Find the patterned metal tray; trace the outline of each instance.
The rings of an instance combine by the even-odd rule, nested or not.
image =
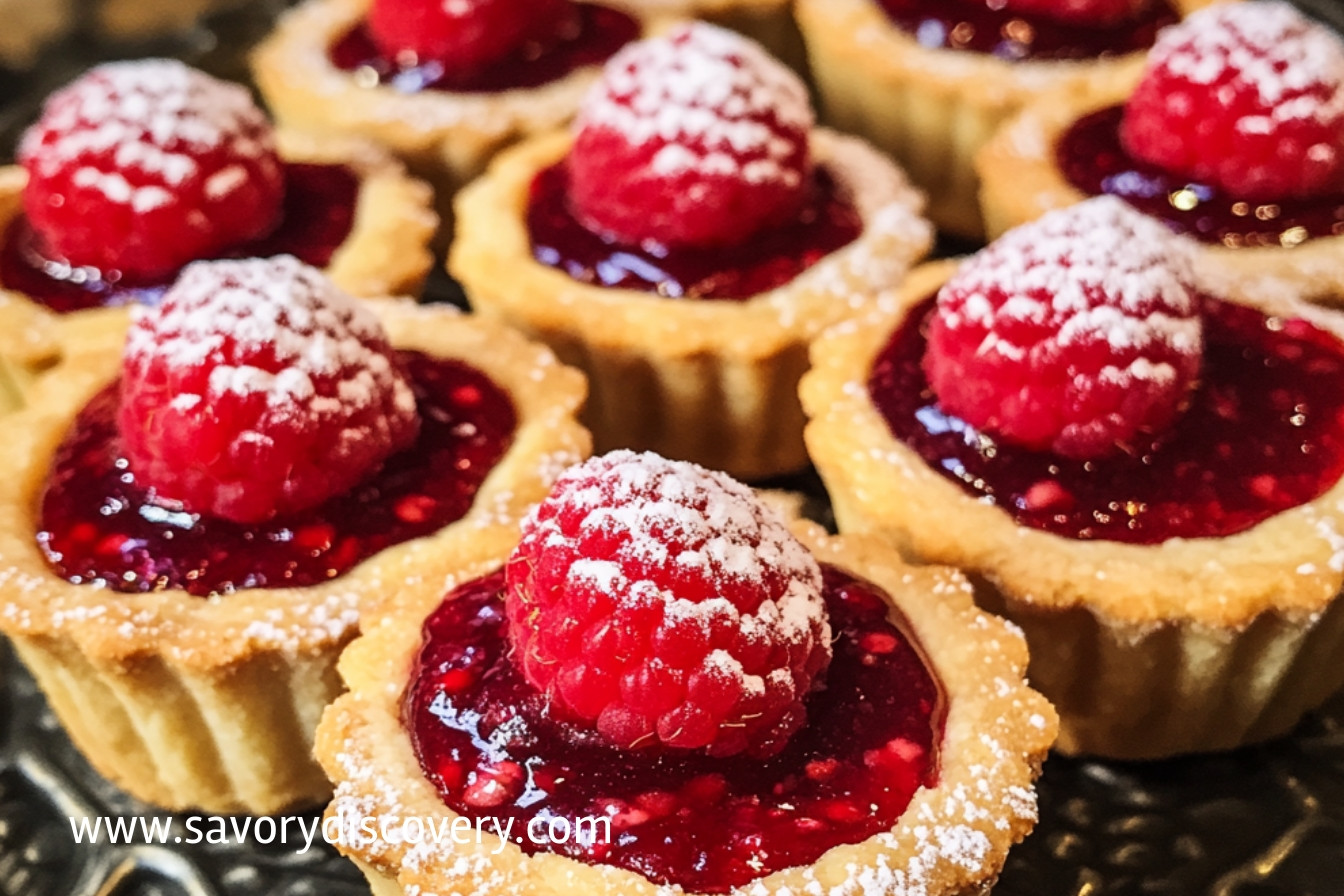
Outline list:
[[[1145,764],[1118,764],[1050,758],[1040,785],[1042,819],[1035,833],[1012,854],[995,896],[1341,896],[1344,892],[1344,699],[1342,695],[1281,742],[1228,755]],[[5,644],[0,641],[0,896],[343,896],[368,893],[359,873],[330,849],[319,846],[302,855],[285,845],[76,845],[68,818],[162,814],[129,798],[95,774],[68,742],[34,685]],[[245,78],[244,49],[263,33],[283,1],[265,0],[241,12],[218,16],[189,33],[141,47],[108,46],[77,33],[50,50],[37,72],[24,77],[0,69],[0,156],[4,155],[45,94],[100,59],[153,54],[176,55],[224,77]],[[1344,28],[1344,0],[1299,0],[1301,6]],[[824,517],[824,496],[814,476],[774,483],[812,495],[812,508]],[[442,276],[430,285],[430,298],[458,302],[461,294]],[[178,816],[168,837],[188,838],[188,816]]]

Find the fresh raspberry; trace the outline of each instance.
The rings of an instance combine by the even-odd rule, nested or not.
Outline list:
[[[1187,178],[1219,187],[1234,197],[1257,201],[1310,196],[1344,189],[1344,44],[1325,27],[1312,23],[1287,2],[1224,3],[1205,9],[1163,32],[1151,53],[1145,75],[1127,105],[1121,129],[1123,144],[1132,155]]]
[[[1020,445],[1078,459],[1099,457],[1131,444],[1142,433],[1157,433],[1179,414],[1197,377],[1202,357],[1202,320],[1197,296],[1187,287],[1192,277],[1186,246],[1161,225],[1112,197],[1100,197],[1016,228],[963,264],[940,292],[930,324],[924,369],[942,407],[970,424]]]
[[[18,157],[30,176],[23,198],[25,213],[49,250],[75,266],[90,266],[105,272],[118,271],[133,281],[168,277],[192,260],[214,257],[229,248],[268,233],[277,223],[284,191],[282,166],[275,150],[272,127],[243,87],[219,81],[173,60],[146,60],[100,65],[48,99],[41,119],[25,134]]]
[[[450,73],[472,73],[502,61],[531,40],[547,42],[561,31],[574,14],[575,8],[569,0],[375,0],[367,13],[367,26],[374,43],[387,58],[397,60],[411,56],[413,62],[436,61]]]
[[[567,161],[572,209],[591,230],[632,245],[650,241],[666,246],[722,246],[739,244],[767,225],[797,212],[809,184],[809,133],[814,120],[805,87],[795,75],[751,41],[718,27],[697,23],[678,28],[666,36],[629,45],[607,63],[602,80],[587,94],[576,123],[576,140]]]
[[[712,755],[776,753],[805,721],[804,700],[830,660],[830,636],[818,563],[750,489],[723,474],[649,454],[617,451],[568,470],[524,525],[523,537],[506,567],[508,624],[516,661],[527,680],[546,696],[557,717],[593,725],[607,741],[626,749],[668,747],[705,750]]]
[[[1004,0],[1004,8],[1023,15],[1030,15],[1076,25],[1109,25],[1118,23],[1135,17],[1151,5],[1151,0]]]
[[[397,363],[381,325],[373,314],[315,270],[286,255],[277,258],[195,263],[187,267],[157,309],[139,308],[126,342],[118,423],[125,453],[137,482],[153,491],[160,503],[179,504],[188,511],[249,523],[308,509],[355,486],[392,454],[413,442],[420,428],[414,396]]]

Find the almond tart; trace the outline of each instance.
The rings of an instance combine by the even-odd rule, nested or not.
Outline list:
[[[539,136],[501,154],[485,176],[462,192],[457,203],[457,235],[447,263],[477,312],[503,319],[549,344],[561,358],[588,373],[591,391],[586,420],[600,449],[630,447],[692,461],[751,480],[806,467],[796,384],[806,365],[806,343],[826,326],[877,302],[929,248],[931,230],[919,213],[923,201],[898,169],[861,141],[812,127],[805,89],[794,75],[745,38],[700,22],[621,51],[586,102],[575,133]]]
[[[118,326],[104,327],[102,345],[88,341],[35,386],[31,406],[14,415],[2,455],[10,473],[0,487],[0,623],[75,744],[99,772],[141,800],[175,810],[266,814],[323,800],[331,788],[310,754],[320,710],[339,693],[336,656],[358,631],[361,609],[391,594],[440,593],[445,576],[496,530],[513,531],[529,504],[543,497],[559,471],[588,452],[588,435],[573,419],[585,391],[580,375],[559,365],[550,352],[493,323],[401,302],[359,303],[290,257],[200,263],[189,266],[159,309],[122,310]]]
[[[1235,289],[1255,279],[1264,291],[1282,290],[1315,301],[1337,304],[1344,289],[1344,45],[1328,28],[1312,22],[1286,3],[1264,3],[1215,6],[1165,33],[1144,70],[1129,69],[1076,90],[1041,98],[1008,122],[977,156],[982,210],[991,236],[1092,195],[1111,193],[1198,242],[1204,279]],[[1165,100],[1174,94],[1190,98],[1181,108]],[[1210,75],[1195,82],[1185,72],[1202,70]]]
[[[1183,285],[1191,266],[1179,260],[1182,241],[1116,199],[1102,198],[1017,228],[973,260],[925,265],[903,286],[899,307],[831,331],[813,346],[813,369],[802,382],[809,448],[830,493],[842,533],[868,532],[911,559],[960,567],[973,580],[979,604],[1022,627],[1031,649],[1030,680],[1061,712],[1060,751],[1134,760],[1222,750],[1284,734],[1344,681],[1344,603],[1338,599],[1344,575],[1344,444],[1339,403],[1344,374],[1341,322],[1284,293],[1209,294]]]
[[[1036,822],[1034,783],[1057,725],[1051,706],[1024,684],[1025,646],[1014,629],[974,608],[968,582],[949,568],[908,568],[878,541],[828,537],[812,524],[788,525],[734,480],[689,464],[620,450],[567,472],[513,541],[500,543],[494,562],[463,569],[447,597],[401,604],[347,650],[339,667],[351,690],[326,711],[316,750],[337,788],[326,818],[342,831],[339,848],[361,867],[376,893],[594,893],[981,893],[994,883],[1008,851]],[[493,818],[480,839],[368,835],[367,820],[395,816],[443,831]],[[599,824],[584,838],[561,838],[586,818]]]
[[[458,4],[456,14],[447,5],[411,0],[307,0],[282,15],[273,33],[260,44],[252,56],[253,77],[280,124],[325,134],[354,135],[384,145],[435,188],[446,220],[453,192],[482,172],[493,155],[516,140],[561,126],[572,117],[585,90],[596,79],[602,63],[624,43],[665,28],[664,16],[631,0],[575,4],[564,0],[528,0],[523,6],[486,2]],[[484,48],[452,39],[456,33],[480,34]],[[481,9],[487,20],[478,24],[469,20]],[[375,37],[374,21],[388,36]]]
[[[0,287],[61,313],[158,299],[187,262],[211,258],[290,254],[321,268],[341,287],[361,297],[417,294],[434,258],[428,246],[438,225],[427,186],[407,176],[401,165],[372,143],[274,130],[243,87],[224,83],[172,60],[144,60],[99,66],[49,98],[42,119],[27,132],[19,153],[22,166],[0,167]]]
[[[940,228],[961,237],[980,238],[984,234],[978,206],[974,155],[1004,122],[1032,100],[1051,90],[1085,91],[1139,65],[1159,29],[1212,0],[1155,0],[1145,3],[1088,0],[1084,3],[969,0],[799,0],[796,12],[828,124],[861,136],[892,155],[930,197],[930,215]],[[1098,7],[1122,7],[1117,19],[1112,10]],[[1061,19],[1073,7],[1075,19]]]

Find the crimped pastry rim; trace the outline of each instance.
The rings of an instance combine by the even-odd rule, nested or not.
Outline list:
[[[810,47],[833,44],[847,47],[848,67],[870,73],[876,82],[914,82],[931,93],[940,90],[956,105],[987,109],[1015,108],[1052,87],[1079,89],[1094,81],[1108,79],[1113,73],[1141,65],[1147,51],[1081,60],[1027,60],[1012,62],[989,54],[926,48],[888,19],[874,0],[796,0],[796,14]],[[1183,17],[1218,0],[1172,0],[1172,5]]]
[[[333,580],[304,588],[248,588],[223,597],[199,598],[174,590],[145,594],[122,594],[91,585],[74,585],[58,577],[48,566],[36,543],[35,507],[51,457],[77,411],[116,375],[130,315],[124,308],[101,313],[98,338],[88,333],[79,353],[67,357],[35,386],[29,407],[5,420],[13,436],[0,445],[0,464],[10,472],[0,483],[0,630],[22,637],[61,638],[73,643],[85,656],[104,663],[128,663],[137,658],[159,657],[183,669],[220,671],[259,652],[272,651],[285,655],[310,655],[339,646],[356,633],[361,612],[374,612],[419,591],[437,594],[448,571],[472,550],[472,542],[500,528],[512,532],[532,503],[544,497],[560,470],[588,455],[591,438],[575,418],[587,392],[583,375],[560,364],[551,352],[499,324],[465,316],[451,309],[429,309],[391,300],[373,304],[394,346],[459,359],[484,372],[511,396],[519,418],[512,445],[483,483],[465,517],[430,535],[387,548]]]
[[[800,394],[809,418],[804,440],[830,491],[862,513],[868,527],[923,561],[949,564],[992,583],[1009,598],[1034,608],[1056,611],[1080,607],[1139,631],[1182,622],[1222,629],[1241,629],[1263,613],[1278,612],[1307,618],[1319,613],[1337,597],[1344,582],[1344,479],[1310,503],[1278,514],[1243,532],[1220,538],[1173,539],[1156,546],[1076,540],[1020,525],[1003,509],[971,497],[893,436],[869,397],[867,382],[873,360],[909,311],[940,288],[959,263],[950,259],[917,268],[901,291],[899,308],[831,329],[812,345],[812,369],[803,378]],[[1344,338],[1344,321],[1288,295],[1226,297],[1269,313],[1301,318]]]
[[[439,225],[438,215],[431,209],[432,192],[426,184],[409,176],[401,163],[374,143],[357,138],[320,136],[284,127],[275,130],[278,153],[284,163],[343,165],[359,178],[351,231],[334,252],[325,272],[343,289],[363,298],[417,293],[434,261],[429,244]],[[0,236],[6,232],[14,219],[22,212],[22,193],[28,178],[22,166],[0,166]],[[0,291],[46,311],[39,301],[0,284]],[[67,318],[101,311],[95,308],[58,316]]]
[[[880,542],[862,537],[829,537],[811,523],[795,523],[794,531],[822,561],[840,566],[883,587],[908,619],[946,691],[949,704],[939,785],[919,791],[892,831],[832,849],[811,866],[782,870],[731,892],[742,896],[769,892],[882,893],[920,884],[930,896],[978,892],[996,879],[1010,847],[1026,835],[1037,820],[1033,783],[1057,730],[1057,717],[1048,702],[1025,684],[1026,644],[1015,627],[974,607],[970,585],[958,572],[945,568],[905,566]],[[447,819],[455,817],[424,777],[399,718],[404,684],[421,644],[423,619],[438,605],[440,598],[385,619],[344,652],[339,669],[351,690],[326,710],[317,735],[316,754],[337,787],[328,817],[342,813]],[[408,848],[405,844],[348,843],[341,851],[407,893],[439,894],[489,891],[497,896],[530,896],[563,891],[626,896],[663,896],[683,890],[655,885],[637,873],[548,854],[525,856],[513,843],[492,855],[501,842],[489,835],[480,846]],[[495,556],[463,569],[455,581],[464,582],[500,566],[515,539],[497,542]]]
[[[1143,69],[1135,67],[1074,90],[1053,91],[1033,101],[1012,117],[978,153],[974,164],[981,183],[980,200],[985,219],[997,232],[1035,219],[1049,211],[1073,205],[1090,198],[1067,180],[1056,159],[1055,146],[1067,130],[1084,116],[1126,102],[1139,81]],[[1344,235],[1314,238],[1294,247],[1231,247],[1199,241],[1191,243],[1197,248],[1196,264],[1203,278],[1223,291],[1249,296],[1258,291],[1291,290],[1306,300],[1339,306],[1344,302]]]
[[[827,255],[788,283],[740,301],[669,299],[645,292],[584,284],[533,259],[526,223],[526,210],[531,182],[542,169],[562,159],[573,142],[572,134],[557,132],[528,140],[498,155],[485,175],[459,193],[454,207],[458,233],[448,259],[449,272],[463,283],[472,303],[526,322],[531,329],[568,333],[593,346],[666,358],[691,357],[702,353],[741,359],[767,358],[888,296],[888,287],[927,253],[932,241],[932,229],[921,216],[923,197],[893,163],[859,139],[816,127],[810,137],[815,162],[826,165],[841,189],[849,192],[863,220],[863,230],[853,242]],[[856,289],[858,282],[871,285],[867,292]],[[870,270],[877,264],[888,266],[878,274]]]
[[[332,65],[328,49],[361,21],[372,0],[306,0],[282,14],[271,34],[251,53],[252,70],[262,92],[274,106],[302,102],[322,120],[323,129],[362,133],[405,151],[434,150],[446,137],[489,146],[524,133],[534,133],[564,124],[577,109],[581,97],[600,74],[601,65],[582,66],[555,80],[535,87],[475,93],[434,90],[406,93],[381,85],[361,86],[352,74]],[[603,0],[603,4],[626,13],[639,22],[643,36],[658,33],[677,20],[648,12],[635,0]]]

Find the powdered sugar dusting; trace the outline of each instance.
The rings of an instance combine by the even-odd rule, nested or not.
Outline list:
[[[275,259],[201,262],[189,266],[167,294],[161,309],[136,308],[126,347],[127,362],[139,365],[163,363],[175,368],[193,367],[213,362],[206,392],[179,394],[173,401],[185,408],[214,401],[224,394],[263,394],[276,413],[297,413],[316,404],[317,412],[369,407],[384,390],[395,391],[397,407],[412,413],[416,405],[409,386],[390,365],[387,355],[372,350],[367,343],[386,340],[376,316],[316,271],[287,255]],[[224,360],[226,346],[233,357],[263,356],[279,365],[278,372],[244,363],[232,365]],[[312,378],[339,376],[334,396],[319,398]]]
[[[48,100],[41,123],[26,133],[20,153],[25,165],[50,172],[73,163],[83,163],[77,183],[98,188],[110,201],[129,204],[138,212],[162,204],[161,188],[179,186],[198,173],[198,155],[226,149],[234,157],[256,160],[275,153],[270,124],[244,87],[217,80],[172,59],[150,59],[101,65]],[[209,187],[217,196],[229,193],[247,179],[232,176],[212,181]],[[109,160],[116,166],[108,171],[87,167],[89,159]]]
[[[580,559],[571,566],[568,577],[594,585],[616,598],[632,593],[650,593],[663,603],[666,620],[696,619],[708,628],[722,621],[747,634],[764,629],[790,642],[807,638],[821,626],[828,638],[819,565],[776,514],[743,485],[723,474],[692,465],[621,450],[581,465],[575,472],[588,477],[604,469],[603,488],[595,485],[569,492],[566,513],[538,522],[534,511],[525,538],[552,544],[572,540],[560,527],[570,513],[581,515],[578,540],[603,532],[629,532],[632,536],[613,560]],[[695,571],[708,580],[747,586],[765,594],[768,577],[781,576],[788,584],[778,601],[764,600],[752,612],[723,597],[683,597],[648,581],[627,578],[625,560],[652,567],[673,566]],[[741,665],[718,664],[717,671],[741,673]],[[669,552],[669,543],[682,546],[673,557]],[[651,489],[659,498],[647,500]]]
[[[1326,27],[1312,22],[1288,2],[1219,3],[1191,14],[1185,21],[1164,31],[1152,50],[1150,65],[1164,67],[1168,72],[1200,86],[1221,83],[1232,73],[1231,83],[1236,90],[1251,89],[1264,106],[1272,108],[1275,122],[1306,118],[1328,123],[1344,115],[1344,43]],[[1269,127],[1268,122],[1242,121],[1248,131]]]
[[[678,29],[667,36],[629,45],[606,64],[602,81],[588,93],[576,122],[576,128],[602,127],[619,132],[635,147],[656,141],[662,144],[650,163],[657,175],[673,175],[690,169],[709,175],[741,178],[749,183],[781,183],[791,188],[800,184],[804,173],[797,168],[798,144],[789,135],[805,135],[814,123],[806,88],[796,76],[756,44],[729,31],[698,22]]]

